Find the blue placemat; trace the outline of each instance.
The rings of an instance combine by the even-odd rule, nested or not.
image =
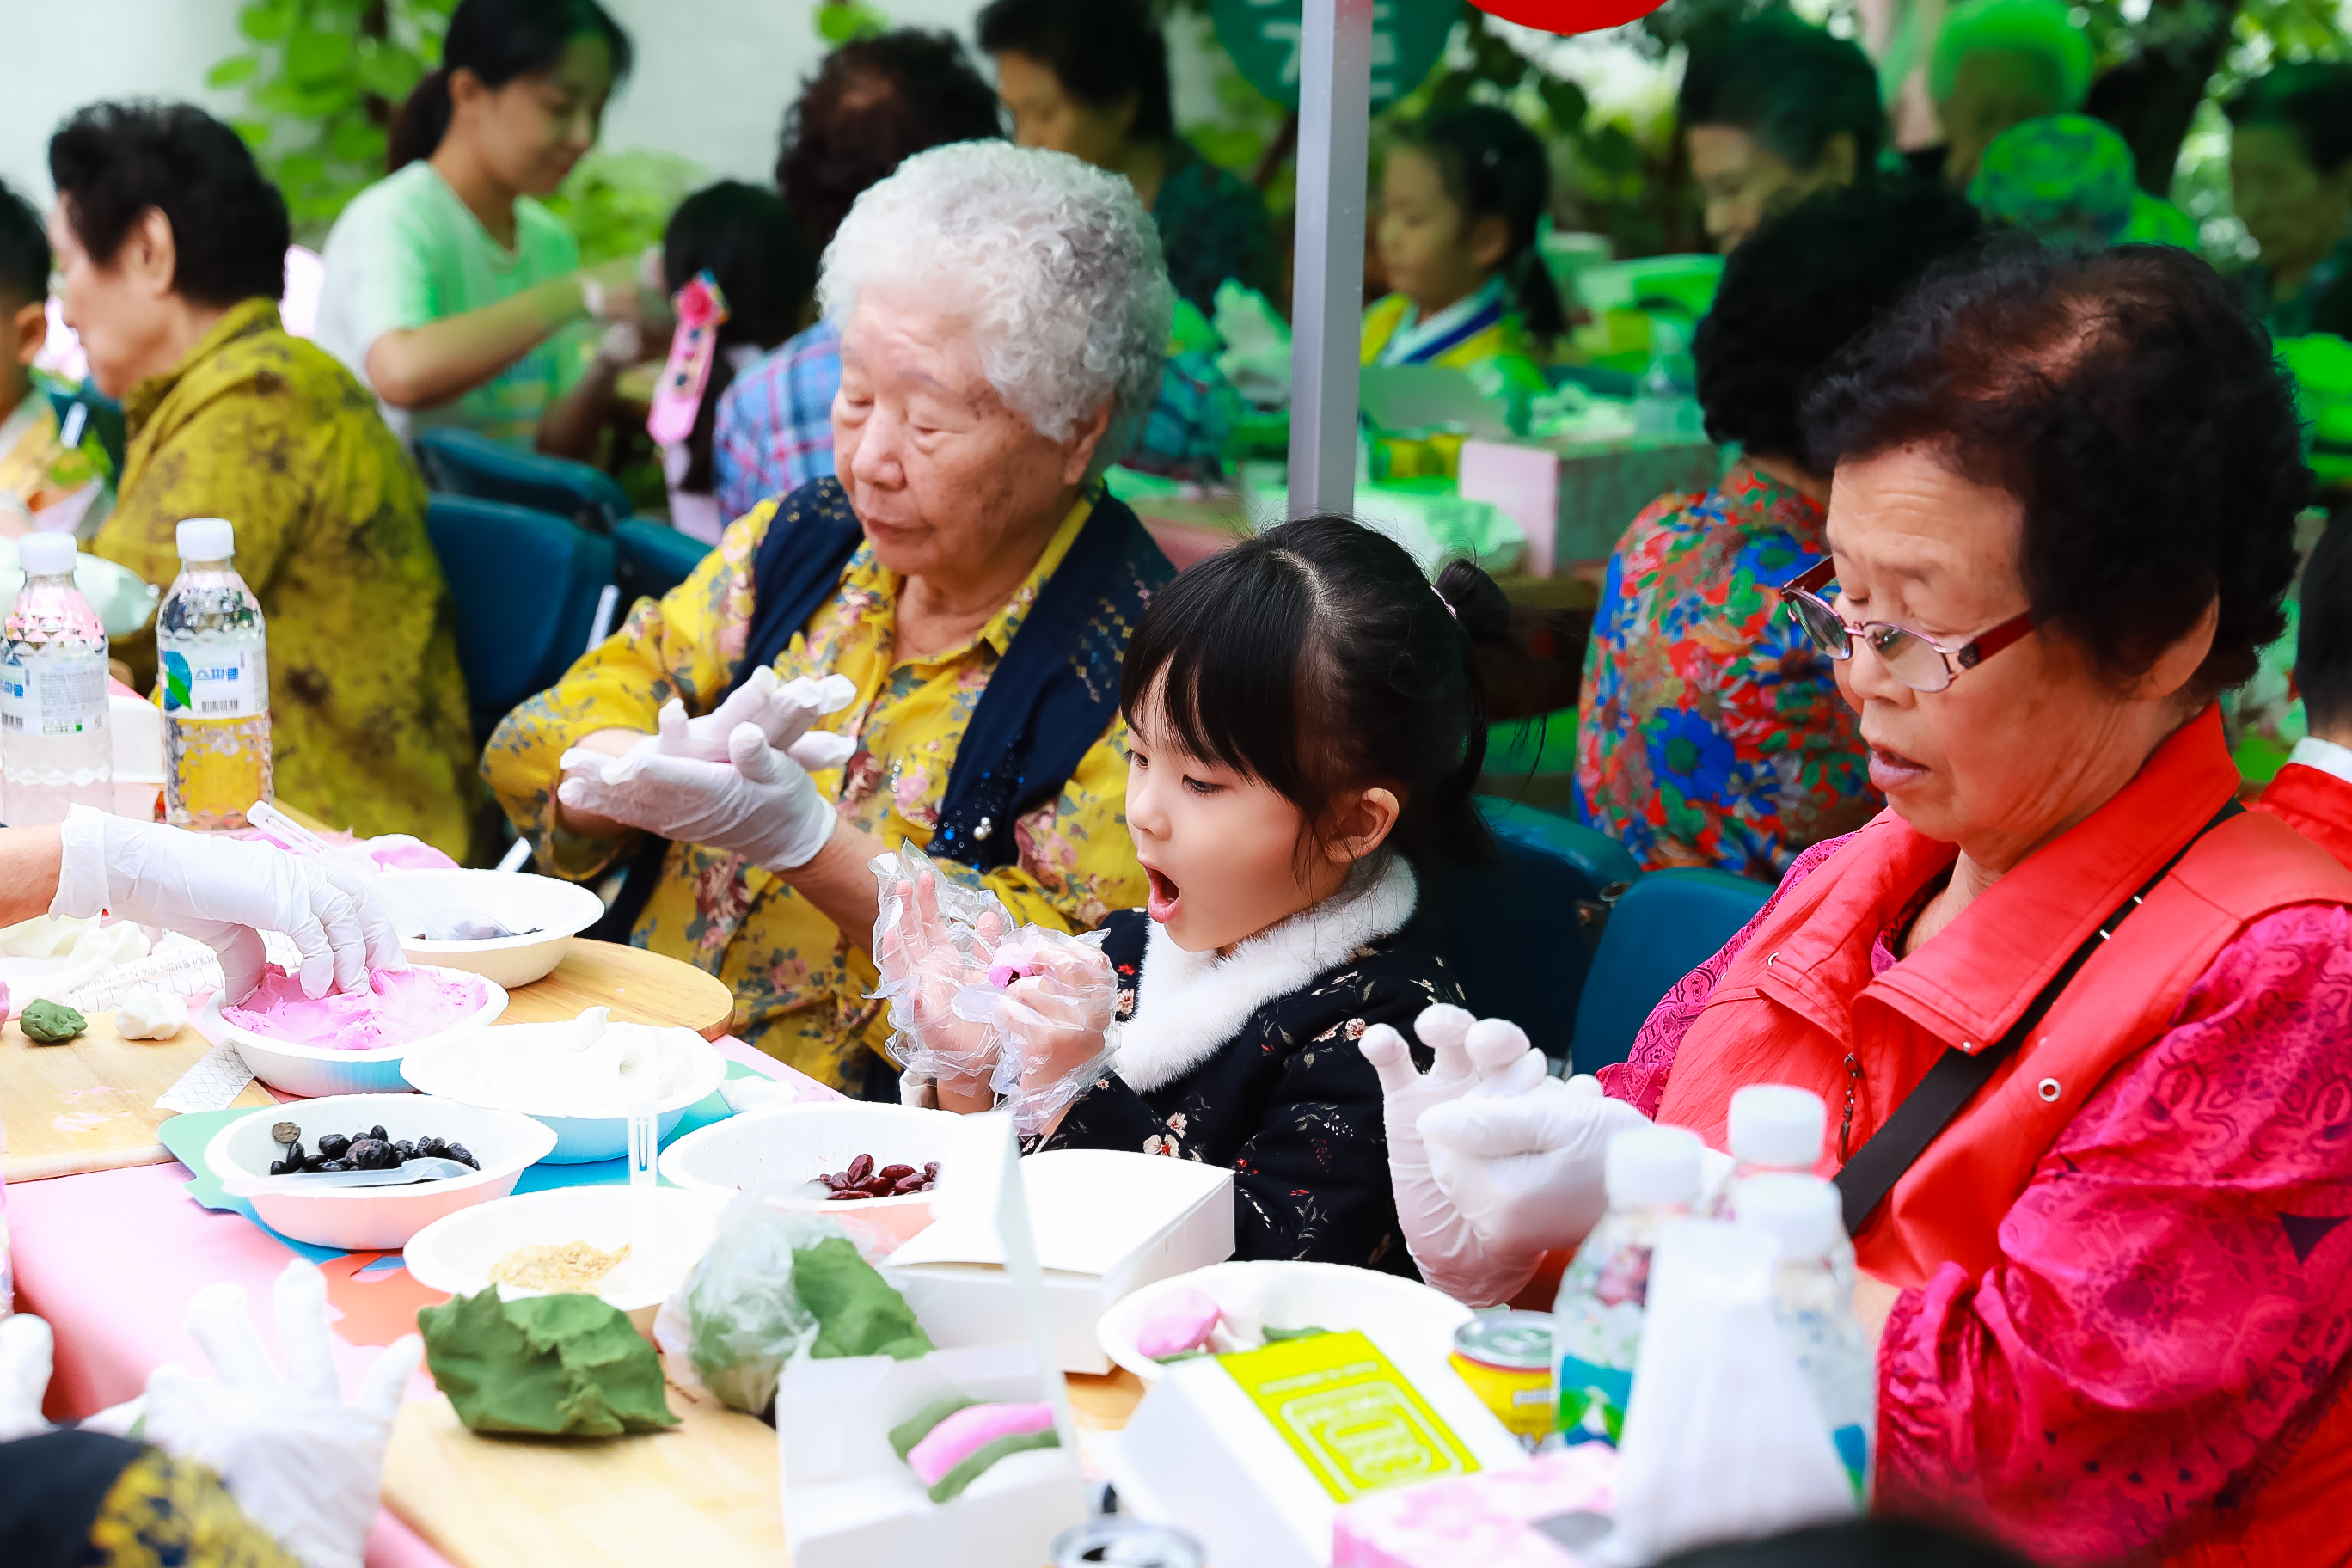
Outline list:
[[[248,1201],[227,1194],[217,1173],[203,1160],[204,1152],[215,1135],[230,1121],[258,1113],[253,1107],[181,1114],[165,1120],[159,1128],[159,1142],[194,1173],[184,1188],[195,1202],[209,1209],[238,1213],[294,1252],[316,1263],[342,1255],[341,1249],[317,1247],[289,1239],[260,1221]],[[514,1191],[518,1194],[569,1186],[625,1184],[628,1174],[625,1157],[604,1162],[569,1164],[541,1163],[524,1170]],[[689,1108],[664,1144],[733,1114],[721,1096],[715,1092]],[[743,1063],[730,1061],[728,1076],[730,1079],[766,1077]]]

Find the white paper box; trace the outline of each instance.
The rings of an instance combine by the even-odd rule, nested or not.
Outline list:
[[[1083,1521],[1087,1508],[1076,1455],[1063,1448],[1017,1452],[1002,1459],[950,1505],[932,1504],[922,1482],[889,1446],[888,1431],[943,1397],[957,1394],[987,1401],[1035,1402],[1046,1397],[1034,1352],[1025,1342],[941,1351],[910,1363],[879,1356],[793,1362],[779,1383],[777,1412],[787,1537],[793,1568],[1039,1568],[1056,1532]]]
[[[1202,1540],[1215,1568],[1325,1568],[1331,1561],[1338,1504],[1217,1359],[1209,1357],[1171,1363],[1150,1388],[1110,1448],[1107,1466],[1124,1510],[1181,1528]],[[1525,1448],[1450,1367],[1450,1343],[1424,1343],[1366,1334],[1486,1471],[1528,1463]]]
[[[1020,1162],[1056,1353],[1063,1371],[1101,1373],[1112,1366],[1096,1334],[1097,1321],[1122,1297],[1141,1286],[1224,1260],[1234,1249],[1234,1201],[1231,1171],[1181,1159],[1105,1150],[1056,1150],[1032,1155]],[[994,1236],[985,1226],[942,1218],[893,1253],[884,1274],[902,1292],[936,1343],[943,1348],[1010,1342],[1025,1337],[1021,1310]]]

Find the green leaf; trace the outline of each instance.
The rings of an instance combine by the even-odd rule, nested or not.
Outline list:
[[[251,78],[260,64],[258,57],[251,54],[228,57],[216,63],[206,75],[206,85],[215,89],[224,89],[239,85]]]
[[[287,74],[295,81],[307,85],[325,82],[338,76],[344,68],[352,49],[349,35],[307,28],[293,35],[286,49]]]
[[[239,30],[247,37],[257,42],[273,42],[286,37],[295,26],[296,8],[286,0],[257,0],[241,9],[237,23]]]
[[[414,53],[394,44],[370,41],[360,48],[354,63],[354,77],[362,89],[396,103],[405,99],[424,72],[423,64]]]
[[[325,157],[316,151],[303,150],[288,153],[278,164],[278,179],[281,184],[306,187],[323,181],[329,176]]]
[[[383,162],[387,149],[387,136],[383,129],[358,116],[349,116],[338,121],[331,133],[329,144],[333,157],[348,163],[376,165]]]

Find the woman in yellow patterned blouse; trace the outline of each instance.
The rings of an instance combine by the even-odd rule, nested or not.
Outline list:
[[[839,471],[736,520],[694,576],[658,603],[640,601],[614,637],[509,718],[492,739],[484,767],[499,802],[559,874],[586,879],[632,857],[631,940],[712,971],[735,990],[739,1028],[764,1050],[831,1084],[896,1091],[896,1069],[882,1059],[869,946],[878,902],[870,860],[905,840],[927,847],[947,874],[986,888],[1019,920],[1084,931],[1145,893],[1123,818],[1127,749],[1117,710],[1119,662],[1143,602],[1172,572],[1133,515],[1096,482],[1143,419],[1156,387],[1173,302],[1155,231],[1129,185],[1069,156],[971,142],[920,153],[860,197],[827,252],[819,300],[842,331],[844,381],[833,412]],[[842,746],[827,756],[801,735],[814,715],[796,678],[830,678]]]
[[[236,567],[258,595],[268,622],[275,786],[281,799],[362,836],[404,831],[463,858],[477,787],[451,598],[425,531],[424,484],[367,393],[331,356],[284,332],[276,311],[289,230],[285,206],[234,131],[189,106],[100,104],[75,114],[50,142],[50,167],[60,198],[50,221],[66,319],[79,333],[100,387],[124,401],[129,444],[116,506],[91,548],[156,584],[176,574],[175,524],[189,516],[224,516],[236,525]],[[116,646],[142,683],[154,674],[152,632]]]

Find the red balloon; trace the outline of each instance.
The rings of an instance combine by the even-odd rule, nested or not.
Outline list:
[[[1471,0],[1478,8],[1502,20],[1561,35],[1584,33],[1620,26],[1636,20],[1658,8],[1663,0]]]

